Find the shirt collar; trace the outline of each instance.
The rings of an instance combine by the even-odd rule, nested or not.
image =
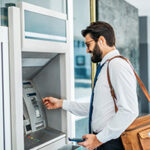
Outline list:
[[[105,55],[102,60],[100,64],[102,65],[109,59],[115,56],[120,55],[119,51],[116,49],[114,50],[113,50]]]

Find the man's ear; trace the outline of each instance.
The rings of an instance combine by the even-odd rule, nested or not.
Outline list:
[[[100,44],[102,44],[104,41],[104,37],[102,36],[100,36],[99,39]]]

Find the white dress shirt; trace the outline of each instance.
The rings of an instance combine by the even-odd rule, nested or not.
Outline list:
[[[100,142],[104,143],[110,140],[118,138],[133,121],[135,120],[139,113],[138,106],[137,94],[136,89],[136,79],[132,69],[126,61],[120,58],[116,58],[111,61],[109,66],[109,70],[111,82],[115,92],[117,98],[116,102],[118,110],[116,114],[115,111],[115,107],[113,99],[111,95],[109,86],[107,78],[107,64],[106,60],[120,54],[118,50],[114,50],[105,55],[101,62],[101,66],[104,62],[105,63],[103,67],[102,68],[97,80],[94,91],[93,111],[92,118],[92,130],[97,133],[97,137]],[[64,101],[63,104],[63,109],[67,110],[76,115],[81,116],[88,116],[89,114],[89,103],[80,103],[72,101],[73,102]]]

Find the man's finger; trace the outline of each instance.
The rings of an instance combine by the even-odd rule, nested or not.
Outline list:
[[[50,102],[46,101],[42,103],[47,104]]]
[[[44,105],[47,107],[50,105],[48,104]]]
[[[88,138],[88,135],[83,135],[82,138],[84,139]]]
[[[49,101],[45,101],[44,104],[44,105],[49,104],[51,103]]]
[[[87,146],[87,142],[85,141],[84,142],[80,142],[77,144],[85,147]]]
[[[48,102],[49,98],[50,97],[46,97],[42,98],[43,102],[45,102],[47,100]]]
[[[84,145],[84,142],[80,142],[79,144],[78,142],[78,145],[86,147]]]

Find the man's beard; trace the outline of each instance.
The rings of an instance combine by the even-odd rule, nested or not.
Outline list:
[[[94,64],[95,63],[101,62],[102,58],[102,52],[99,47],[97,43],[96,44],[92,53],[93,53],[93,57],[92,55],[91,60]]]

